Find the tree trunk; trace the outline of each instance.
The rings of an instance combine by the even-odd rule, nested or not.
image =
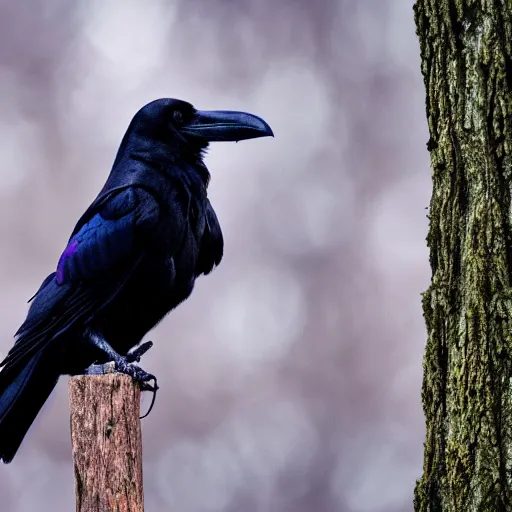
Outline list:
[[[427,238],[433,281],[422,299],[428,334],[424,363],[422,398],[426,422],[426,439],[424,447],[424,473],[415,488],[415,511],[448,511],[459,512],[512,510],[512,304],[511,157],[512,135],[512,0],[417,0],[414,10],[420,44],[430,138],[427,144],[431,156],[433,191],[430,207],[430,226]]]

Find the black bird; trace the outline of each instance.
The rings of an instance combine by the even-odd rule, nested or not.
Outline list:
[[[165,315],[190,296],[196,277],[211,272],[223,257],[223,236],[215,213],[206,194],[211,175],[203,162],[205,149],[210,141],[234,141],[274,135],[269,125],[259,117],[244,112],[196,110],[190,103],[174,99],[159,99],[146,105],[137,112],[124,135],[109,176],[102,190],[77,223],[54,272],[45,279],[31,302],[27,317],[16,334],[15,344],[0,365],[0,460],[6,463],[12,461],[26,433],[56,384],[60,375],[84,374],[91,365],[114,361],[116,370],[134,377],[143,389],[157,389],[149,383],[155,378],[134,364],[152,344],[140,341]]]

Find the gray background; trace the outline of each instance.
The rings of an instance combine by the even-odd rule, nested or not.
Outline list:
[[[207,512],[411,512],[414,482],[421,474],[424,428],[420,397],[422,353],[426,337],[419,295],[429,284],[426,210],[431,192],[423,87],[411,0],[188,0],[178,1],[98,0],[86,2],[55,0],[35,2],[0,2],[0,307],[0,352],[5,354],[27,310],[26,301],[53,269],[75,223],[105,181],[121,138],[134,112],[145,103],[161,96],[181,97],[204,109],[243,109],[263,116],[275,130],[276,138],[212,146],[206,162],[212,174],[210,194],[225,234],[225,259],[213,275],[199,280],[193,296],[149,335],[156,347],[143,360],[145,368],[159,375],[161,390],[154,412],[143,421],[146,511]],[[63,378],[27,437],[14,463],[0,467],[0,510],[16,512],[63,512],[75,509],[66,382]]]

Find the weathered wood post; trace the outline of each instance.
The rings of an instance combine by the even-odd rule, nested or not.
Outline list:
[[[72,377],[69,381],[69,393],[72,447],[74,465],[77,512],[143,512],[142,455],[140,413],[140,387],[128,376],[116,373],[107,373],[103,375],[88,375]]]

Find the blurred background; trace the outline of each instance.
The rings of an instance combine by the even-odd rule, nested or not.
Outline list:
[[[262,116],[274,128],[275,138],[212,146],[206,161],[212,175],[210,194],[226,240],[224,261],[212,275],[199,280],[192,296],[148,336],[156,345],[143,360],[144,368],[158,375],[161,388],[153,413],[143,422],[146,511],[212,512],[411,512],[414,481],[421,476],[424,428],[420,394],[425,330],[419,293],[429,286],[426,210],[431,190],[423,85],[411,0],[150,0],[47,0],[39,2],[0,2],[0,162],[0,354],[5,355],[27,310],[26,302],[55,265],[78,218],[104,184],[121,138],[133,114],[145,103],[164,96],[184,99],[203,109],[242,109]],[[66,378],[62,378],[11,465],[0,467],[1,510],[8,512],[65,512],[75,509]]]

